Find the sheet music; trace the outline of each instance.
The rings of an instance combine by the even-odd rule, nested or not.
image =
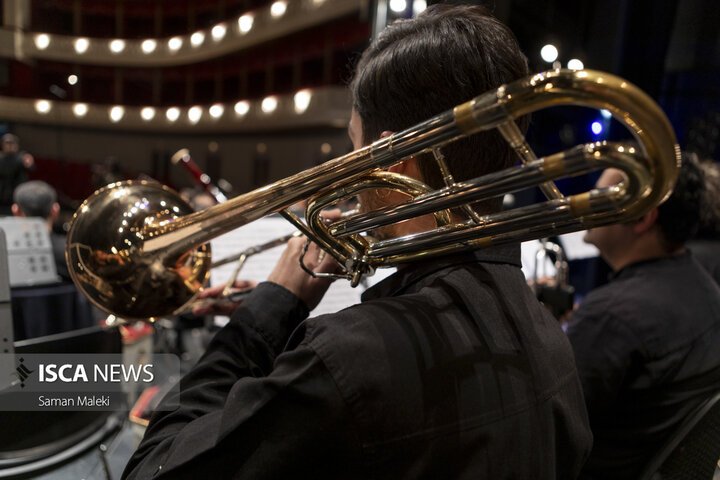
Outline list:
[[[559,238],[568,260],[575,260],[595,257],[599,256],[599,250],[594,245],[584,242],[583,239],[586,231],[579,231],[561,235],[560,234]]]
[[[270,216],[251,223],[214,239],[211,243],[213,260],[217,261],[237,254],[248,248],[266,243],[271,240],[290,234],[295,231],[295,227],[280,216]],[[350,287],[350,281],[336,280],[331,286],[321,302],[311,313],[312,316],[328,313],[332,313],[360,302],[360,297],[365,288],[363,282],[355,288]],[[249,257],[246,261],[237,279],[245,279],[254,280],[259,282],[265,280],[277,262],[285,247],[281,245]],[[227,282],[236,268],[236,262],[211,269],[211,285],[219,285]],[[381,269],[373,276],[367,279],[366,286],[372,285],[392,273],[395,269]],[[221,319],[217,323],[224,323]]]

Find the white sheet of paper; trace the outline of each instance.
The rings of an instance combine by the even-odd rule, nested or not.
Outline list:
[[[211,242],[213,261],[217,261],[237,254],[248,248],[263,244],[274,239],[287,235],[295,231],[295,227],[280,216],[271,216],[259,220],[216,238]],[[360,297],[365,288],[363,284],[352,289],[349,281],[340,279],[333,282],[320,304],[311,313],[312,317],[327,313],[332,313],[360,302]],[[246,261],[237,279],[245,279],[254,280],[259,282],[265,280],[277,262],[285,246],[281,245],[249,257]],[[211,270],[211,285],[218,285],[228,282],[236,267],[236,263],[231,263]],[[366,286],[374,284],[392,273],[395,269],[381,269],[373,276],[367,278]],[[221,325],[227,322],[227,317],[215,320]]]

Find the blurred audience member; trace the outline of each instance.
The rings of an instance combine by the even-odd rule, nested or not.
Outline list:
[[[34,165],[34,158],[29,153],[20,150],[18,137],[12,134],[8,133],[1,137],[0,141],[2,146],[0,153],[0,215],[10,215],[13,201],[13,193],[16,187],[29,179],[27,173]]]
[[[700,264],[712,275],[716,282],[720,285],[720,168],[716,162],[710,161],[699,162],[705,177],[705,193],[703,205],[700,211],[700,224],[696,235],[688,242],[687,246]]]
[[[702,173],[696,163],[685,158],[673,193],[667,201],[639,218],[622,224],[593,228],[586,233],[585,241],[595,245],[615,273],[609,283],[590,292],[571,317],[568,330],[583,388],[594,438],[593,450],[580,478],[635,479],[692,410],[720,388],[720,289],[684,246],[697,228],[704,187]],[[624,176],[620,170],[608,169],[598,179],[598,188],[623,182]]]
[[[65,236],[53,231],[53,224],[58,217],[60,210],[55,189],[43,181],[34,180],[23,183],[16,188],[13,195],[13,203],[11,209],[13,215],[19,217],[40,217],[45,219],[50,236],[57,273],[65,281],[71,281],[65,258]]]

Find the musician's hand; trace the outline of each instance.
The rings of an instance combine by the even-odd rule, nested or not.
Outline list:
[[[243,302],[241,301],[234,302],[226,299],[222,295],[225,285],[218,285],[220,286],[211,287],[204,290],[198,295],[199,304],[193,307],[192,312],[195,315],[231,315],[236,308]],[[249,291],[257,285],[257,282],[246,280],[236,280],[232,287],[231,292],[238,292]]]
[[[320,278],[314,278],[302,269],[300,265],[300,256],[306,242],[306,237],[297,237],[290,240],[280,259],[267,280],[282,286],[300,298],[310,311],[318,305],[331,283],[332,279]],[[303,260],[307,268],[316,273],[336,273],[341,269],[334,258],[320,249],[315,243],[310,243]],[[340,210],[335,210],[323,213],[323,217],[330,220],[340,218]]]

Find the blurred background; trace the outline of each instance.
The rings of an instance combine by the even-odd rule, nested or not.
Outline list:
[[[213,179],[225,179],[236,195],[345,153],[351,148],[346,134],[349,106],[345,86],[357,57],[375,33],[392,20],[413,15],[435,2],[412,0],[33,0],[2,0],[0,39],[0,133],[11,132],[19,137],[21,149],[31,153],[37,162],[29,177],[45,180],[58,190],[63,208],[70,209],[108,180],[146,175],[177,189],[193,185],[185,171],[171,166],[170,156],[180,148],[188,148],[197,164]],[[720,122],[720,42],[717,9],[710,0],[600,0],[572,1],[495,0],[482,2],[514,30],[535,72],[556,66],[605,70],[634,82],[660,103],[674,125],[681,146],[717,159]],[[612,137],[612,123],[597,112],[562,112],[562,118],[536,117],[529,137],[540,153],[583,141]]]

